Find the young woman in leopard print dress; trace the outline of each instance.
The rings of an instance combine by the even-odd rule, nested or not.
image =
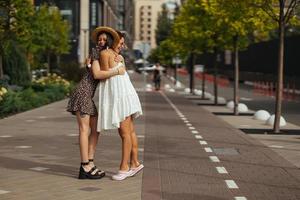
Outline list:
[[[93,100],[94,94],[100,79],[106,79],[116,75],[122,75],[126,72],[124,68],[119,68],[115,70],[107,71],[101,71],[98,63],[99,55],[100,51],[107,48],[113,46],[117,42],[118,38],[115,37],[114,32],[111,32],[112,29],[105,27],[99,27],[93,31],[93,38],[97,45],[96,49],[93,49],[91,57],[87,59],[87,65],[86,70],[81,80],[74,91],[70,97],[67,108],[67,111],[71,112],[72,114],[76,115],[79,128],[79,137],[81,161],[81,164],[79,172],[79,179],[99,179],[105,176],[105,172],[100,170],[95,166],[93,162],[97,143],[98,142],[99,132],[97,132],[97,128],[98,112]],[[93,64],[93,66],[89,63],[95,61],[98,65]],[[116,58],[117,61],[120,58]]]

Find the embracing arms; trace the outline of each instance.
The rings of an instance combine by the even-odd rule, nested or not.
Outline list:
[[[106,79],[116,75],[122,75],[125,73],[125,69],[124,67],[120,67],[114,70],[109,70],[109,54],[106,52],[102,51],[100,55],[100,65],[98,60],[93,61],[92,66],[92,71],[94,79]]]

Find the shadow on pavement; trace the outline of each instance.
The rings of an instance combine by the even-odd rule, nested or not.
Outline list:
[[[233,112],[228,113],[230,112],[211,112],[216,115],[229,116],[235,116]],[[236,116],[253,116],[254,113],[238,113],[240,114]]]
[[[275,135],[300,135],[300,130],[296,129],[286,129],[280,130],[280,133],[274,133],[272,129],[239,129],[242,131],[247,134],[258,134]]]

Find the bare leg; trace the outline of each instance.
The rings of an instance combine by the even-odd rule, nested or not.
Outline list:
[[[88,157],[90,159],[94,159],[94,157],[98,140],[99,136],[99,132],[97,132],[97,121],[98,117],[96,116],[91,116],[90,119],[91,135],[90,133],[89,140]],[[91,164],[94,165],[93,161]]]
[[[130,133],[130,123],[131,117],[127,117],[125,120],[120,123],[119,134],[122,140],[122,159],[120,165],[120,169],[121,171],[125,171],[129,170],[128,161],[129,163],[131,150],[132,145]]]
[[[134,168],[136,168],[140,164],[138,160],[138,141],[136,135],[132,118],[130,118],[130,133],[132,144],[132,146],[130,158],[130,166]]]
[[[88,162],[89,157],[88,156],[89,140],[90,122],[90,116],[88,115],[81,116],[79,112],[77,112],[76,115],[79,128],[79,142],[80,148],[81,162],[84,163]],[[83,167],[85,171],[89,171],[92,168],[91,165],[84,165]]]

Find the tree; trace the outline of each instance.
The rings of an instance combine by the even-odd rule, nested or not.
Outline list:
[[[157,27],[155,32],[156,42],[158,46],[160,43],[161,42],[168,38],[170,34],[173,21],[173,20],[168,17],[168,11],[165,4],[162,5],[162,10],[158,17],[157,23]]]
[[[235,115],[238,115],[239,93],[239,49],[245,49],[252,42],[267,39],[270,31],[274,28],[274,23],[272,24],[266,14],[260,10],[255,8],[251,6],[254,2],[251,0],[243,0],[245,1],[234,0],[230,1],[216,0],[215,7],[212,11],[215,11],[214,15],[219,19],[219,22],[223,24],[227,31],[223,37],[226,37],[226,47],[234,51],[234,112]]]
[[[212,40],[206,40],[206,36],[210,32],[205,32],[200,24],[202,24],[203,20],[203,11],[202,7],[198,1],[194,0],[187,0],[183,5],[180,10],[179,14],[176,18],[173,26],[171,40],[175,45],[176,49],[180,50],[179,54],[184,58],[190,57],[189,67],[190,77],[190,91],[193,95],[194,91],[194,71],[193,66],[194,68],[195,55],[201,53],[205,48],[205,44],[210,43]]]
[[[59,55],[69,52],[70,47],[69,42],[69,30],[70,28],[67,22],[62,20],[59,10],[55,7],[50,7],[46,4],[43,5],[38,8],[37,12],[36,10],[35,17],[36,19],[34,25],[34,32],[35,30],[34,38],[35,42],[31,47],[35,53],[37,57],[45,54],[47,58],[47,69],[49,72],[51,68],[50,65],[50,58],[51,54],[55,54],[59,63]]]
[[[24,44],[32,42],[31,38],[32,34],[31,29],[31,24],[33,12],[34,12],[33,7],[28,0],[9,0],[5,1],[0,1],[0,79],[5,72],[14,80],[15,80],[14,84],[18,84],[18,80],[20,80],[20,84],[26,83],[30,80],[29,69],[22,66],[28,66],[25,54]],[[18,54],[16,56],[8,54],[12,52],[16,52]],[[12,72],[19,72],[17,73],[9,74]],[[22,79],[24,79],[29,79],[26,81]],[[21,63],[21,66],[17,65]],[[22,61],[18,59],[23,59]],[[3,64],[5,65],[3,69]]]
[[[255,6],[257,6],[270,16],[270,18],[274,20],[277,24],[279,41],[278,58],[278,68],[276,92],[275,115],[275,120],[273,130],[276,134],[280,132],[280,121],[282,106],[281,108],[282,102],[283,81],[284,61],[284,44],[285,32],[290,22],[296,21],[295,9],[299,6],[300,0],[288,0],[290,1],[282,0],[257,0]]]

